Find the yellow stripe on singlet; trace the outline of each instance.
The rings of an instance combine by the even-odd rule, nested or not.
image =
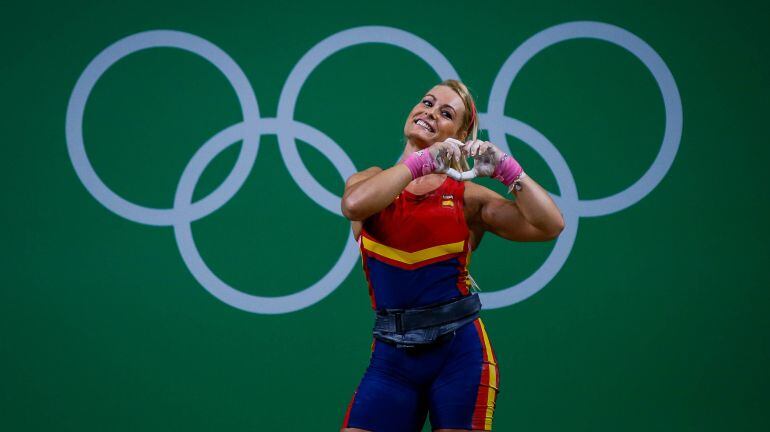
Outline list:
[[[445,255],[463,252],[465,241],[440,245],[412,252],[408,252],[381,244],[362,235],[363,248],[371,252],[380,255],[384,257],[410,265]]]

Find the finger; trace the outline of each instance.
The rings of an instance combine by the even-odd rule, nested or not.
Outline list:
[[[468,154],[468,151],[472,143],[471,139],[467,141],[462,144],[461,149],[464,154]]]
[[[446,141],[450,141],[453,145],[452,144],[453,154],[453,159],[458,162],[459,162],[462,157],[463,152],[462,148],[465,144],[462,142],[453,138],[451,138]]]
[[[470,157],[471,156],[471,152],[474,142],[475,141],[468,141],[464,147],[463,150],[466,155]]]
[[[453,143],[447,139],[447,140],[438,143],[438,145],[439,145],[443,148],[451,148],[453,145]]]
[[[478,152],[480,145],[484,142],[477,140],[471,145],[470,152],[469,152],[472,157],[478,156]]]
[[[460,141],[456,139],[452,138],[447,138],[446,142],[459,147],[463,145],[464,144]]]

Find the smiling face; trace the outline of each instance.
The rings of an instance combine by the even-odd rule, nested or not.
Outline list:
[[[404,134],[406,139],[420,148],[425,148],[436,142],[440,142],[452,137],[462,140],[466,138],[464,133],[457,135],[463,124],[466,109],[462,99],[453,89],[444,85],[437,85],[431,89],[411,111],[404,127]]]

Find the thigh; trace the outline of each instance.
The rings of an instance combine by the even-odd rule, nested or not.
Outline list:
[[[421,430],[427,415],[427,390],[410,375],[409,370],[394,357],[400,354],[392,347],[377,340],[370,364],[350,402],[341,428],[360,428],[368,431],[385,432],[409,432]]]
[[[477,320],[459,329],[453,341],[452,349],[439,375],[430,388],[428,399],[429,403],[431,424],[434,429],[491,430],[492,422],[499,386],[499,372],[496,358],[481,318]]]

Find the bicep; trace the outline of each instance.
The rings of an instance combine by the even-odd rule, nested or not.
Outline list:
[[[509,240],[523,242],[546,241],[553,238],[527,221],[524,217],[514,201],[505,199],[501,197],[495,197],[485,202],[481,210],[481,219],[487,230],[501,237]]]
[[[482,186],[474,184],[469,190],[473,198],[478,204],[478,219],[483,229],[508,240],[523,242],[545,241],[553,238],[549,235],[528,222],[524,217],[515,201],[508,199],[493,191]]]

